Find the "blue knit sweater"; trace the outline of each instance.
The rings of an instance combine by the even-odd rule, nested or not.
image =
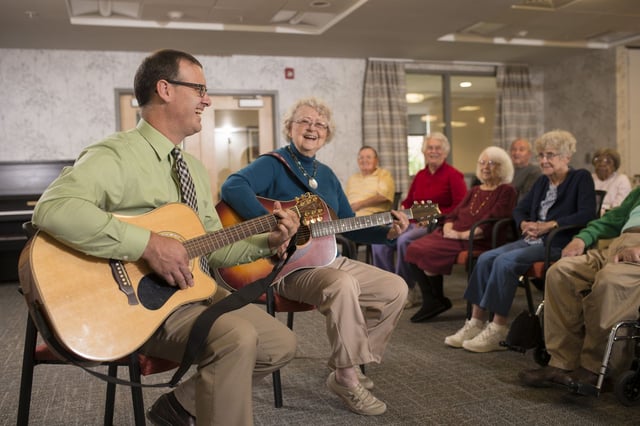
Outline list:
[[[304,156],[298,152],[294,145],[290,143],[290,147],[310,177],[314,174],[314,161],[317,161],[317,171],[314,177],[318,183],[318,188],[314,190],[306,185],[307,179],[300,170],[286,147],[277,149],[275,152],[281,155],[290,166],[291,171],[278,159],[270,155],[263,155],[239,171],[230,175],[221,188],[221,196],[224,202],[245,219],[261,216],[268,213],[260,202],[256,199],[256,195],[263,197],[281,201],[289,201],[307,192],[315,193],[332,209],[338,219],[355,217],[355,215],[337,177],[331,168],[315,159]],[[361,230],[344,233],[349,238],[360,243],[389,243],[386,237],[389,228],[381,226],[377,226]]]

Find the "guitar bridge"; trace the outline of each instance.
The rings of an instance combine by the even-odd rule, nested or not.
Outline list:
[[[135,292],[127,273],[122,262],[114,259],[110,259],[109,264],[111,268],[112,274],[119,288],[127,297],[129,305],[135,305],[139,304],[135,294]]]

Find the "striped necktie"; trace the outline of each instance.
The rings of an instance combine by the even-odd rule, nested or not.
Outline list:
[[[186,204],[193,209],[196,213],[198,212],[196,190],[190,173],[181,151],[177,146],[171,152],[171,153],[175,160],[174,165],[175,171],[179,181],[182,202]],[[205,256],[200,256],[200,265],[202,270],[210,276],[210,270]]]
[[[186,163],[179,148],[175,147],[171,152],[175,160],[174,165],[175,171],[180,183],[180,190],[182,202],[186,204],[196,212],[198,212],[197,202],[197,198],[194,184]]]

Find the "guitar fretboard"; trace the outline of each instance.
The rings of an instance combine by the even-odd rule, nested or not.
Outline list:
[[[273,215],[265,215],[236,224],[227,228],[224,228],[211,234],[202,235],[186,241],[184,245],[187,250],[190,259],[212,252],[225,246],[257,234],[268,232],[276,226],[277,222],[277,218]]]
[[[383,212],[365,216],[359,216],[324,222],[318,222],[310,224],[311,232],[311,237],[320,237],[362,229],[391,223],[395,219],[390,212]],[[405,214],[410,215],[410,210],[402,210]]]

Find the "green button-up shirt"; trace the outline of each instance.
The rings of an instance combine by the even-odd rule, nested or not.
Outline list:
[[[143,214],[168,203],[180,201],[179,185],[172,169],[174,159],[170,153],[175,145],[148,123],[141,119],[135,129],[114,134],[102,141],[85,149],[78,158],[73,167],[67,167],[42,195],[35,208],[33,222],[40,229],[80,251],[93,256],[133,261],[140,258],[150,238],[150,231],[145,228],[119,220],[113,213],[131,216]],[[208,174],[202,163],[188,153],[184,154],[197,191],[199,217],[208,233],[223,228],[215,209]],[[262,234],[218,250],[208,256],[212,268],[250,262],[274,253],[268,248],[267,234]]]

